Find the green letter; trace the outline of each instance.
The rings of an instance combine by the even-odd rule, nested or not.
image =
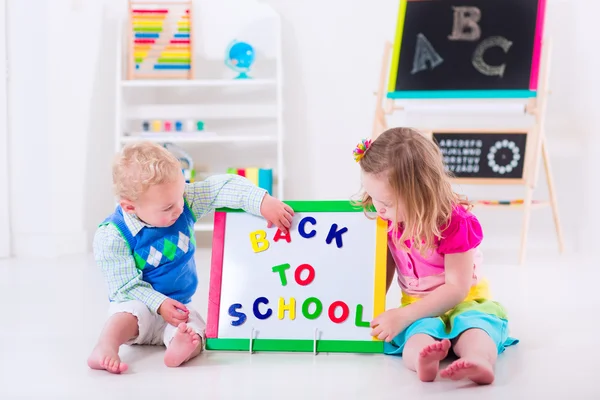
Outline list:
[[[275,272],[279,272],[279,274],[282,286],[286,286],[287,285],[287,281],[285,273],[285,269],[286,270],[290,268],[290,264],[283,264],[272,267],[272,271]]]
[[[302,312],[305,318],[311,320],[315,319],[319,317],[323,309],[321,301],[315,297],[310,297],[312,298],[308,298],[303,302],[302,311]],[[316,307],[314,313],[310,314],[309,312],[309,308],[311,303],[314,303]]]
[[[369,327],[370,323],[362,320],[363,318],[363,306],[359,303],[356,308],[355,325],[358,327]]]

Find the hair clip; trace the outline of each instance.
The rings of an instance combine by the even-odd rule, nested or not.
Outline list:
[[[369,148],[371,144],[371,140],[369,139],[363,139],[356,147],[353,152],[355,161],[358,162],[363,158],[366,152]]]

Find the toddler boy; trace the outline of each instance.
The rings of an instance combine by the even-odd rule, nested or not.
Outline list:
[[[293,213],[291,208],[254,185],[244,177],[228,174],[211,176],[204,181],[186,184],[179,160],[163,147],[149,141],[126,146],[117,157],[113,166],[114,191],[120,201],[115,211],[99,227],[95,235],[93,245],[95,260],[102,270],[107,283],[110,301],[109,316],[97,344],[88,359],[88,367],[118,373],[126,371],[128,366],[120,360],[118,353],[121,344],[149,344],[166,346],[164,361],[167,366],[176,367],[198,355],[204,348],[205,322],[198,312],[187,306],[196,290],[198,282],[194,257],[195,248],[194,225],[197,219],[219,207],[237,208],[265,218],[269,226],[274,225],[285,232],[291,225]]]

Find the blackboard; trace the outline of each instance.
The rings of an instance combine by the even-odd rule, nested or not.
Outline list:
[[[397,24],[387,98],[527,98],[536,96],[541,50],[541,43],[546,0],[400,0],[399,14]]]
[[[528,132],[433,132],[433,138],[440,149],[444,158],[445,169],[455,178],[477,178],[507,180],[519,180],[523,179]]]

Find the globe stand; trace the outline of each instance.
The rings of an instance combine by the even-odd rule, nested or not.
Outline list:
[[[251,66],[255,60],[255,52],[253,47],[249,44],[245,42],[241,42],[234,40],[227,48],[224,61],[226,66],[240,74],[235,79],[252,79],[247,73],[249,72]]]

